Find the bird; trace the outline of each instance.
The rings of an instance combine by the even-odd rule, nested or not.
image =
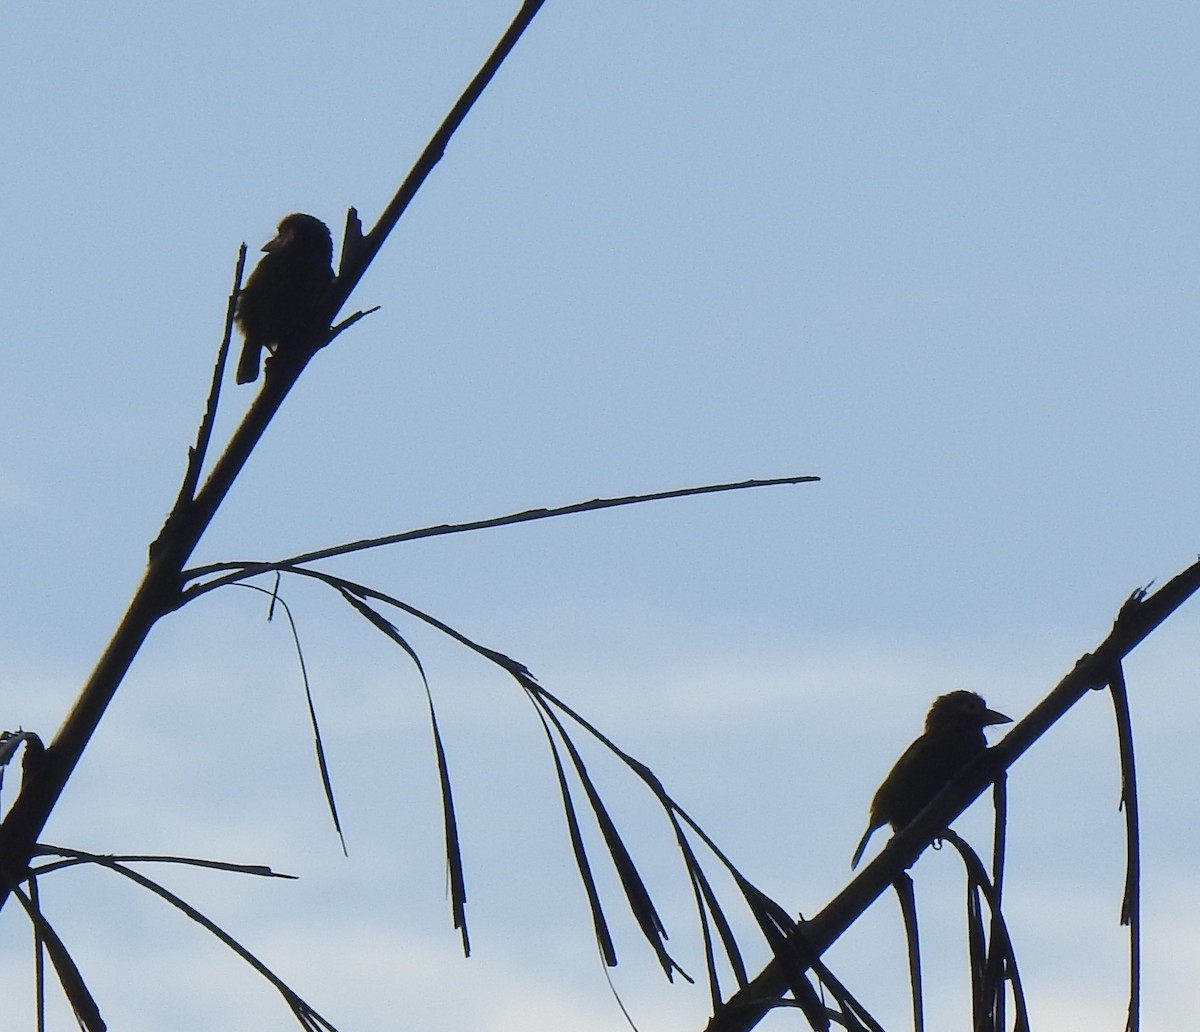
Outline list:
[[[264,348],[275,355],[308,325],[322,296],[334,278],[332,267],[332,239],[328,227],[316,217],[301,213],[291,213],[279,222],[276,236],[261,247],[264,254],[239,293],[235,313],[235,322],[245,338],[236,373],[236,383],[243,384],[254,382],[258,377],[261,353]]]
[[[873,832],[887,823],[897,832],[914,819],[956,774],[988,748],[983,729],[987,726],[1011,722],[1011,718],[987,707],[985,700],[973,691],[959,690],[935,698],[926,716],[923,733],[906,749],[875,793],[870,808],[869,825],[854,853],[851,865],[853,870],[857,866]]]

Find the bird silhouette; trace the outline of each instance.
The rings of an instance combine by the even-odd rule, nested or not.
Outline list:
[[[956,774],[987,748],[983,727],[1011,722],[1009,717],[988,708],[984,699],[974,692],[959,690],[939,697],[933,702],[926,716],[923,733],[903,753],[878,789],[871,803],[869,825],[853,855],[852,869],[857,866],[872,834],[886,823],[899,830],[912,821]]]
[[[276,236],[262,247],[264,254],[239,293],[235,315],[236,324],[245,338],[236,372],[236,383],[243,384],[255,381],[258,376],[262,349],[274,354],[285,348],[309,323],[323,294],[333,280],[331,235],[327,226],[314,216],[294,212],[281,219]]]

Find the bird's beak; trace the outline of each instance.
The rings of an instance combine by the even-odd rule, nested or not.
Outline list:
[[[281,234],[276,236],[262,246],[261,251],[266,252],[271,252],[280,248],[284,242]]]
[[[989,709],[985,709],[982,715],[983,719],[981,723],[985,726],[1008,723],[1012,722],[1011,718],[997,711]]]

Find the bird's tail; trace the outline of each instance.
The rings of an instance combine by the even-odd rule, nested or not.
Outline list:
[[[241,351],[236,374],[236,383],[240,385],[255,382],[259,374],[261,346],[259,342],[246,338]]]
[[[857,847],[853,855],[851,865],[852,870],[856,868],[860,861],[866,849],[868,842],[878,825],[871,825],[867,829],[859,842]]]

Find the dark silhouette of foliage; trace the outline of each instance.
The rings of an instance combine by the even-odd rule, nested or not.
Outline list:
[[[314,579],[332,589],[355,613],[402,650],[420,673],[427,697],[441,791],[453,921],[469,954],[465,878],[450,773],[431,689],[420,659],[389,612],[428,624],[497,665],[515,680],[534,706],[549,741],[579,873],[586,888],[602,957],[615,965],[616,952],[580,826],[583,812],[590,812],[616,870],[631,916],[655,951],[666,974],[684,973],[665,950],[665,929],[621,831],[592,778],[573,734],[589,735],[633,770],[659,801],[676,835],[704,930],[714,1003],[720,999],[712,927],[742,981],[745,973],[731,925],[694,849],[693,835],[734,875],[751,910],[782,944],[783,911],[750,884],[666,792],[648,767],[628,755],[572,708],[541,686],[525,666],[386,592],[311,567],[312,562],[388,544],[665,499],[815,481],[809,475],[701,486],[531,510],[473,523],[426,528],[344,544],[282,562],[225,563],[186,571],[185,565],[251,453],[310,360],[374,308],[334,320],[472,106],[539,9],[542,2],[525,2],[510,27],[437,131],[373,228],[365,234],[355,209],[348,213],[337,276],[327,271],[329,243],[326,228],[311,215],[287,216],[267,255],[242,288],[247,248],[240,249],[209,395],[175,503],[150,549],[146,572],[112,638],[56,737],[44,750],[35,734],[17,731],[0,737],[0,771],[22,744],[26,751],[20,790],[0,825],[0,905],[11,892],[24,904],[36,928],[39,1010],[41,1014],[43,955],[48,956],[82,1027],[95,1032],[106,1026],[68,950],[42,912],[38,885],[46,875],[80,863],[98,864],[159,895],[233,949],[279,990],[302,1028],[333,1028],[247,949],[184,900],[127,865],[136,861],[174,862],[273,876],[267,867],[248,868],[191,858],[108,857],[39,844],[38,836],[123,679],[157,621],[218,586],[239,585],[267,592],[288,618],[297,650],[324,792],[336,831],[342,831],[299,636],[279,589],[283,575]],[[221,453],[207,465],[235,320],[248,338],[237,380],[250,383],[261,349],[273,351],[265,381]],[[801,973],[791,985],[815,1015],[816,996]],[[264,573],[275,577],[272,588],[242,582]],[[313,247],[293,246],[297,236],[313,239]]]
[[[611,864],[620,892],[621,915],[640,931],[667,979],[693,980],[668,949],[667,928],[628,838],[588,763],[591,748],[629,769],[659,807],[677,846],[679,870],[691,892],[713,1012],[706,1032],[749,1032],[772,1008],[795,1007],[811,1028],[881,1031],[882,1026],[821,959],[829,948],[890,885],[899,892],[906,923],[915,1028],[924,1026],[917,912],[907,871],[932,841],[950,842],[964,863],[972,1014],[974,1032],[1026,1031],[1030,1026],[1016,956],[1002,910],[1006,826],[1004,780],[1009,767],[1088,692],[1108,688],[1115,708],[1122,776],[1121,804],[1126,816],[1127,872],[1119,919],[1130,928],[1130,995],[1126,1029],[1135,1032],[1139,1024],[1140,950],[1138,806],[1124,658],[1200,587],[1200,561],[1153,593],[1139,589],[1122,606],[1110,635],[993,747],[985,751],[981,728],[1000,716],[984,708],[972,726],[970,742],[916,789],[898,796],[887,787],[903,773],[903,758],[874,801],[868,833],[888,823],[897,830],[882,851],[822,910],[807,920],[760,891],[666,789],[652,770],[536,678],[526,665],[390,592],[314,565],[359,552],[420,540],[656,501],[812,482],[816,476],[790,476],[697,486],[533,509],[470,522],[441,524],[343,543],[284,559],[229,561],[188,568],[193,552],[263,434],[313,357],[374,309],[359,310],[337,321],[354,290],[479,96],[542,6],[542,0],[528,0],[440,126],[373,227],[365,233],[357,210],[348,209],[336,277],[330,265],[328,230],[315,217],[290,215],[279,228],[300,217],[320,226],[318,262],[302,262],[303,304],[296,302],[296,277],[269,284],[279,250],[269,253],[243,287],[246,247],[239,252],[208,398],[174,504],[152,545],[142,581],[59,733],[46,747],[33,731],[0,732],[0,773],[22,753],[20,791],[0,823],[0,905],[14,895],[34,926],[38,1028],[44,1027],[45,965],[47,958],[82,1029],[101,1032],[107,1025],[75,959],[43,910],[45,879],[85,864],[100,867],[159,897],[221,941],[274,986],[302,1029],[337,1031],[247,947],[181,897],[140,870],[143,865],[187,865],[261,877],[286,878],[267,867],[172,856],[107,856],[39,842],[44,826],[126,674],[157,621],[217,588],[236,586],[264,592],[286,615],[297,651],[323,790],[335,831],[343,833],[301,643],[282,591],[296,578],[322,585],[417,668],[427,703],[439,785],[452,920],[468,955],[467,883],[450,767],[436,707],[437,693],[407,628],[423,624],[505,673],[529,702],[545,735],[577,873],[585,892],[599,955],[606,966],[618,963],[613,908],[602,896],[597,866]],[[210,450],[235,321],[247,336],[238,382],[254,381],[262,348],[274,351],[261,387],[221,452],[210,463]],[[949,824],[991,785],[996,813],[990,870]],[[733,907],[750,916],[759,933],[753,944],[739,939]],[[751,945],[773,957],[762,972],[750,978],[745,954]],[[737,889],[733,900],[723,899],[714,871]]]
[[[955,777],[918,817],[894,836],[883,850],[824,908],[797,930],[814,956],[821,956],[916,859],[934,839],[946,837],[949,824],[1044,734],[1090,691],[1108,688],[1117,702],[1124,805],[1128,828],[1127,875],[1120,916],[1130,927],[1131,989],[1127,1029],[1134,1030],[1139,1027],[1140,957],[1137,809],[1132,799],[1135,780],[1122,660],[1200,588],[1200,560],[1153,592],[1138,588],[1121,607],[1111,632],[1093,651],[1082,656],[1068,675],[997,743]],[[706,1027],[707,1032],[749,1032],[788,990],[788,977],[778,957],[719,1007]]]

